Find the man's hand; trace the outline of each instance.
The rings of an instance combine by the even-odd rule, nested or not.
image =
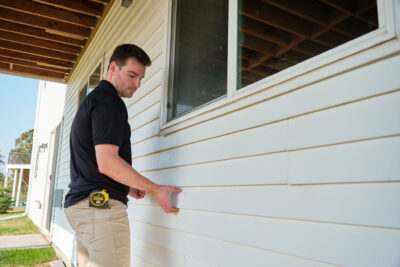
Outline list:
[[[129,196],[130,196],[136,199],[141,199],[145,197],[146,193],[145,191],[131,187],[130,186]]]
[[[183,191],[179,188],[170,186],[160,185],[156,185],[151,192],[149,192],[160,206],[166,213],[171,213],[178,212],[179,209],[172,207],[170,203],[169,196],[171,192],[178,192],[176,193]]]

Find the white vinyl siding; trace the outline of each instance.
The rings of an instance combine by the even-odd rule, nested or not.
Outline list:
[[[290,78],[284,73],[232,95],[219,103],[212,103],[206,109],[194,111],[192,117],[178,118],[178,126],[166,126],[161,130],[163,108],[167,89],[168,49],[167,37],[169,2],[161,0],[134,1],[129,10],[114,6],[70,80],[65,108],[58,183],[57,187],[66,189],[69,182],[69,130],[76,111],[77,92],[85,78],[103,56],[106,68],[110,54],[117,44],[128,42],[137,44],[147,51],[153,61],[140,88],[131,99],[126,99],[132,134],[132,147],[133,167],[147,177],[158,183],[182,187],[183,192],[172,196],[172,200],[180,209],[179,214],[164,214],[149,196],[143,200],[129,200],[128,211],[131,223],[132,259],[133,266],[319,266],[398,266],[400,262],[400,163],[400,80],[398,74],[400,67],[400,42],[396,39],[380,41],[372,45],[353,43],[351,56],[339,58],[329,53],[333,60],[322,64],[312,60],[291,70]],[[56,211],[55,220],[66,231],[70,231],[61,209]],[[57,225],[54,238],[57,246],[66,247],[60,240],[65,233]],[[370,36],[374,41],[375,32]]]

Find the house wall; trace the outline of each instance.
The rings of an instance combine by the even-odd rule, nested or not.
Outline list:
[[[232,103],[219,108],[218,116],[204,115],[191,124],[191,118],[183,122],[189,125],[165,135],[160,129],[161,105],[166,90],[168,1],[134,1],[129,9],[120,8],[117,0],[69,81],[66,97],[57,188],[67,189],[69,181],[69,133],[72,121],[77,109],[78,91],[102,57],[106,63],[115,46],[124,42],[133,42],[149,53],[153,62],[140,88],[131,99],[125,100],[132,130],[133,167],[157,183],[179,186],[184,191],[171,199],[181,211],[173,215],[164,214],[150,197],[139,201],[130,201],[128,209],[131,224],[132,258],[133,266],[357,266],[400,266],[400,260],[400,174],[400,79],[396,70],[400,69],[400,42],[396,39],[390,40],[297,76],[265,87],[245,97],[232,98]],[[53,243],[73,259],[73,244],[64,240],[73,240],[71,229],[67,225],[61,208],[57,210],[54,220]]]
[[[45,191],[49,183],[48,173],[50,157],[50,151],[52,151],[51,136],[52,131],[54,130],[61,121],[64,108],[64,98],[66,90],[66,85],[58,83],[45,81],[40,81],[37,104],[32,152],[31,170],[29,180],[29,193],[30,195],[28,209],[29,207],[29,216],[34,223],[40,228],[44,230],[45,225],[44,221],[48,211],[45,209],[47,202],[48,192]],[[39,146],[44,143],[48,145],[44,152],[39,152]]]

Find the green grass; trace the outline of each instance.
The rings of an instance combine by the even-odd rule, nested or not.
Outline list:
[[[36,234],[40,233],[38,229],[27,216],[26,216],[18,218],[0,221],[0,236],[9,235],[13,235],[32,234]]]
[[[0,266],[33,266],[56,260],[58,259],[52,247],[46,247],[48,248],[25,249],[3,250],[0,251]]]
[[[6,214],[0,214],[0,218],[5,217],[13,216],[16,215],[24,213],[26,209],[26,207],[13,207],[12,210],[8,210]]]

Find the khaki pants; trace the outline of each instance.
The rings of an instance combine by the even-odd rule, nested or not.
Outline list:
[[[76,241],[77,261],[79,267],[98,267],[102,266],[107,267],[130,267],[130,236],[129,223],[126,211],[126,206],[118,200],[109,199],[109,203],[110,209],[93,208],[88,206],[88,198],[86,198],[65,209],[65,213],[70,224],[74,230],[76,235]]]

